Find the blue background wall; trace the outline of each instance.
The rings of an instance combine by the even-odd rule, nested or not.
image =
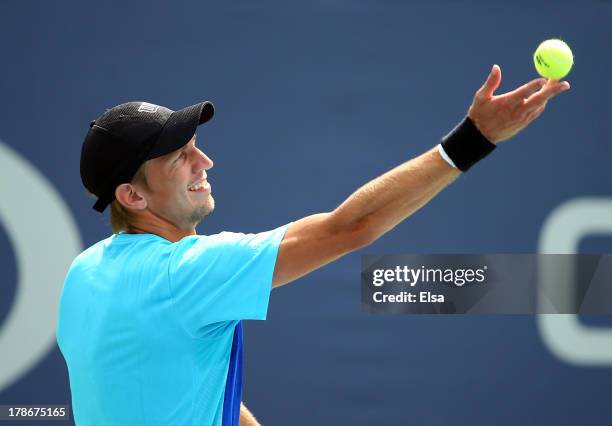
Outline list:
[[[109,235],[108,219],[95,213],[81,186],[78,170],[80,145],[90,120],[115,104],[131,100],[144,100],[177,109],[208,98],[215,102],[217,115],[197,132],[199,145],[216,162],[209,175],[217,205],[214,214],[198,227],[203,235],[225,230],[259,232],[316,212],[330,211],[363,183],[432,146],[465,114],[475,90],[483,83],[493,62],[502,66],[502,93],[536,77],[531,54],[541,39],[563,37],[575,51],[575,68],[568,78],[573,88],[553,101],[539,120],[409,219],[363,252],[377,253],[535,253],[543,221],[561,202],[581,196],[609,197],[611,142],[612,1],[452,2],[369,1],[249,2],[74,2],[2,1],[0,16],[0,140],[29,161],[56,187],[76,220],[85,247]],[[351,424],[356,425],[469,425],[562,424],[610,425],[612,408],[609,402],[612,366],[585,367],[569,364],[556,357],[542,340],[534,316],[485,317],[369,316],[359,310],[359,253],[355,253],[273,293],[267,322],[246,323],[244,401],[265,425]],[[0,392],[0,404],[70,403],[67,370],[56,347],[42,361]],[[0,231],[0,322],[7,317],[18,289],[15,256],[5,232]],[[4,202],[18,203],[30,196],[4,174]],[[610,251],[610,239],[594,236],[581,245],[582,251]],[[587,319],[593,328],[612,326],[612,321]],[[45,222],[45,205],[41,205],[36,218]]]

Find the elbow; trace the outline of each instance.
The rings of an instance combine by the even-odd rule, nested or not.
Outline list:
[[[379,237],[371,223],[366,219],[356,224],[353,231],[354,237],[355,250],[367,247],[376,241]]]
[[[370,221],[366,218],[352,223],[340,222],[337,217],[334,217],[334,213],[330,213],[330,217],[332,225],[331,228],[333,234],[340,235],[343,241],[347,242],[347,251],[354,251],[368,246],[374,242],[378,237]]]

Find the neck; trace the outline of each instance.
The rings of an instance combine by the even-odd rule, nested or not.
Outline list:
[[[137,217],[133,218],[126,231],[126,233],[133,234],[154,234],[174,243],[187,236],[196,234],[195,225],[190,225],[184,228],[180,227],[166,219],[156,215],[149,214],[143,217]]]

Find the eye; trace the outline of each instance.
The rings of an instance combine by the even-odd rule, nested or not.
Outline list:
[[[186,152],[184,151],[177,157],[178,158],[174,161],[177,162],[182,159],[186,158]]]

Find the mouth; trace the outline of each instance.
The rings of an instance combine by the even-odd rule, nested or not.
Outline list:
[[[209,192],[211,191],[211,187],[206,178],[197,181],[193,183],[187,187],[188,191],[193,192],[198,192],[202,193],[205,192]]]

